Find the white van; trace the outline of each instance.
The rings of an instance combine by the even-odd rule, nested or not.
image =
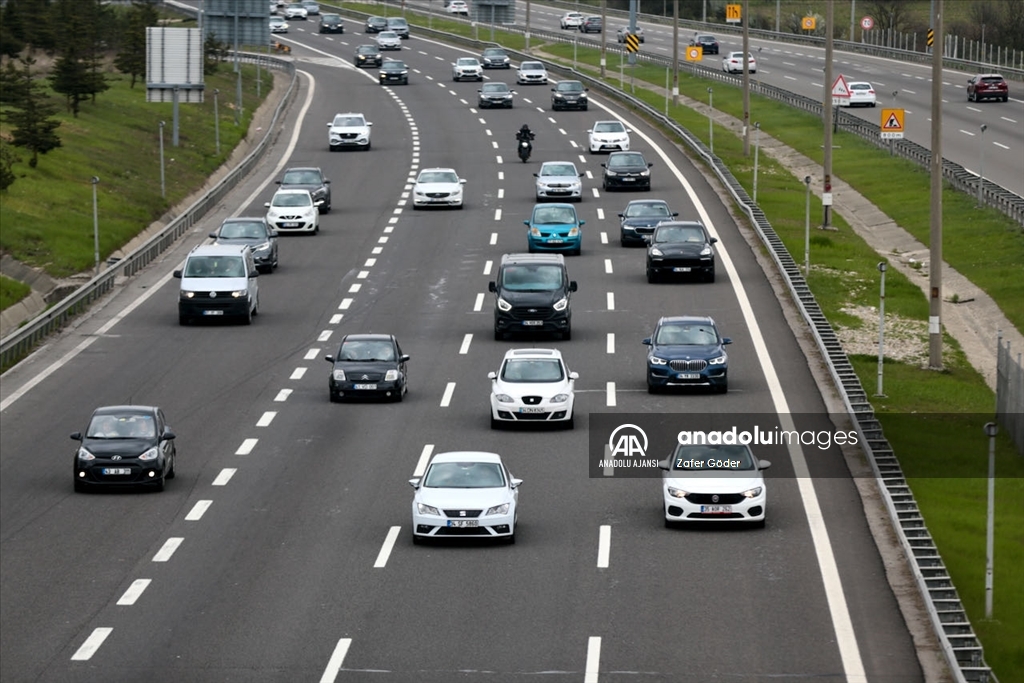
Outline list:
[[[181,280],[179,299],[179,323],[185,326],[194,319],[234,317],[239,318],[246,324],[251,324],[253,316],[257,314],[259,308],[258,273],[251,249],[246,245],[199,245],[188,254],[182,269],[174,271],[173,276]]]

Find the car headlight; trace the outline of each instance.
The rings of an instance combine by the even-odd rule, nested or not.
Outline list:
[[[668,364],[668,360],[657,357],[652,355],[648,357],[648,360],[651,365],[662,366]]]
[[[230,292],[230,296],[237,299],[240,298],[245,297],[247,293],[246,290],[237,290]]]
[[[709,360],[708,363],[710,365],[724,365],[727,361],[727,355],[723,354],[724,355]]]
[[[397,369],[391,369],[386,372],[385,377],[385,381],[397,381],[399,375]]]
[[[689,494],[686,491],[669,486],[667,487],[667,491],[669,495],[675,498],[684,498]]]
[[[500,505],[494,506],[486,510],[485,515],[502,515],[507,514],[510,507],[510,503],[505,503]]]
[[[341,369],[335,369],[332,373],[332,378],[336,381],[346,381],[345,371]]]
[[[755,498],[760,496],[764,488],[759,486],[743,492],[742,495],[748,498]]]
[[[559,93],[555,93],[554,98],[557,99],[564,99],[564,97],[563,95]]]
[[[195,292],[191,291],[181,291],[180,294],[180,298],[185,299],[191,299],[195,296]]]
[[[651,247],[650,251],[649,253],[653,256],[659,256],[659,257],[664,255],[662,251],[659,248],[655,247]]]
[[[569,237],[576,237],[580,234],[580,230],[579,227],[575,227],[571,228],[568,234]]]
[[[440,511],[435,507],[421,503],[417,502],[417,509],[419,514],[428,515],[441,516]]]
[[[77,455],[78,459],[84,461],[88,461],[95,460],[95,456],[93,454],[83,447],[79,449]]]
[[[711,255],[712,251],[710,246],[706,246],[701,250],[700,255],[703,256],[707,256]]]
[[[514,403],[516,399],[506,394],[495,394],[494,396],[496,401],[500,403]]]
[[[579,95],[579,99],[583,100],[586,99],[587,99],[587,97],[586,93],[582,93]]]
[[[499,309],[506,312],[511,310],[512,308],[511,304],[510,304],[503,299],[499,297],[497,300],[497,305]]]
[[[423,191],[419,190],[415,190],[414,193],[417,196],[421,196],[419,197],[425,196],[426,193]]]
[[[645,170],[640,173],[640,176],[645,177],[650,176],[650,170],[648,169],[649,170]]]
[[[260,244],[253,247],[253,252],[260,252],[264,251],[269,250],[271,246],[269,242],[265,242]]]
[[[615,171],[609,170],[606,169],[605,174],[607,176],[611,176],[613,177],[618,175]]]
[[[399,75],[403,75],[404,76],[408,75],[408,71],[406,70],[399,72]]]
[[[568,298],[563,297],[563,298],[556,302],[553,306],[554,310],[558,311],[562,311],[566,309],[569,303]]]
[[[147,450],[147,451],[140,455],[138,459],[144,461],[150,461],[155,460],[159,457],[159,453],[158,448],[154,447]]]
[[[539,228],[535,226],[531,226],[530,231],[530,235],[534,237],[540,237],[541,235]]]
[[[569,398],[569,394],[563,393],[553,396],[550,400],[551,403],[565,403]]]

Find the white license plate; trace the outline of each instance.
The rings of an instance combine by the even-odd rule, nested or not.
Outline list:
[[[622,179],[625,182],[635,182],[636,178],[631,177],[627,177]]]
[[[354,384],[353,387],[356,390],[373,390],[377,389],[377,384]]]
[[[672,272],[682,273],[686,273],[691,272],[691,267],[674,267]]]
[[[729,505],[707,505],[705,506],[701,506],[701,513],[708,514],[728,514],[732,512],[732,507]]]
[[[478,527],[478,520],[448,520],[447,526],[451,528],[474,528]]]
[[[517,411],[521,414],[526,413],[533,414],[537,414],[547,412],[543,408],[535,407],[522,407]]]
[[[204,316],[219,316],[224,314],[224,310],[204,310],[203,313]]]
[[[105,475],[127,475],[131,474],[131,468],[103,468],[102,473]]]
[[[565,243],[563,239],[554,238],[552,239],[548,239],[548,243],[551,244],[560,244]]]
[[[543,321],[539,320],[526,320],[521,322],[525,326],[543,326]]]
[[[693,380],[700,379],[700,373],[677,373],[677,379],[686,380]]]

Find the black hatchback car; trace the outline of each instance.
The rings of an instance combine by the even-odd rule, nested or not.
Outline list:
[[[372,16],[367,18],[365,25],[365,33],[377,33],[388,30],[387,18],[376,16]]]
[[[208,234],[218,244],[241,244],[249,246],[253,254],[254,261],[258,270],[263,273],[269,273],[279,265],[278,233],[270,226],[265,217],[233,217],[225,219],[217,230]]]
[[[584,87],[580,81],[572,80],[563,80],[558,83],[555,88],[552,88],[551,106],[553,111],[569,109],[578,109],[584,111],[588,110],[588,89]]]
[[[382,84],[401,84],[408,85],[409,81],[408,74],[408,67],[405,62],[397,60],[385,60],[379,73],[379,82]]]
[[[318,208],[320,214],[330,213],[331,207],[331,195],[330,180],[326,178],[319,167],[293,167],[286,170],[281,180],[275,182],[283,189],[304,189],[309,191],[314,202],[322,201]]]
[[[344,398],[373,397],[401,401],[407,391],[407,362],[410,357],[403,353],[396,338],[389,334],[349,334],[343,338],[336,354],[324,356],[333,365],[329,380],[329,393],[331,402],[337,402]]]
[[[651,176],[650,169],[654,164],[647,163],[642,153],[633,151],[626,152],[614,152],[610,154],[607,162],[600,165],[605,168],[603,179],[603,188],[607,191],[614,189],[651,189]]]
[[[383,58],[381,51],[377,45],[361,45],[356,48],[354,63],[358,67],[382,66]]]
[[[319,22],[319,34],[331,33],[344,34],[344,24],[339,14],[321,14]]]
[[[672,211],[664,200],[648,200],[634,200],[629,202],[622,213],[617,214],[620,219],[620,242],[622,246],[646,244],[646,237],[652,234],[659,223],[669,221],[679,214]]]
[[[699,46],[702,50],[702,54],[719,54],[720,50],[720,44],[714,36],[705,34],[696,34],[690,41],[690,46]]]
[[[653,283],[665,276],[674,275],[693,275],[702,277],[706,282],[715,282],[715,256],[712,245],[717,243],[717,239],[709,235],[704,225],[697,221],[674,221],[659,224],[652,234],[646,238],[648,245],[646,268],[648,282]]]
[[[500,48],[485,48],[481,54],[480,61],[484,69],[511,69],[510,58],[504,49]]]
[[[162,410],[151,406],[130,405],[101,407],[94,411],[85,433],[77,432],[70,435],[72,439],[81,442],[74,456],[74,490],[79,492],[105,486],[147,486],[159,491],[163,490],[165,480],[174,478],[176,454],[174,443],[175,435],[168,425]]]

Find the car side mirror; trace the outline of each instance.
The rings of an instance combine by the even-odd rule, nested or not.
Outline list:
[[[593,129],[588,129],[587,132],[588,134],[593,133]]]
[[[649,168],[653,167],[653,163],[648,163],[647,166]]]
[[[322,182],[324,185],[328,185],[332,183],[331,182],[329,179],[323,179]]]
[[[643,235],[642,237],[643,241],[647,244],[651,244],[653,240],[653,235]]]
[[[491,292],[497,292],[497,289],[496,284],[494,281],[490,281],[488,285],[488,291]]]
[[[663,470],[667,470],[666,471],[670,470],[669,464],[669,460],[667,459],[663,459],[665,460],[659,460],[658,463],[658,467]]]
[[[732,343],[732,339],[727,337],[722,339],[722,344],[724,345],[728,345]]]
[[[620,218],[625,218],[624,214],[622,213],[620,213],[616,215]]]
[[[268,232],[268,236],[272,239],[276,239],[279,235],[277,230],[271,230]]]
[[[84,440],[81,432],[75,432],[69,435],[72,440],[80,441]]]
[[[577,176],[581,178],[585,176],[585,174],[581,173],[577,175]]]
[[[524,220],[523,223],[524,225],[528,226],[530,225],[530,221],[528,220]]]
[[[579,378],[579,374],[577,372],[573,371],[569,373],[569,379],[571,380],[575,380]]]
[[[601,163],[600,166],[603,168],[607,168],[606,164],[605,163]]]
[[[645,338],[641,341],[643,345],[648,345],[648,346],[652,345],[652,341],[651,338]]]
[[[482,89],[478,89],[478,93],[482,93]]]
[[[586,92],[589,92],[589,88],[584,88],[585,93]]]
[[[581,226],[585,225],[586,221],[584,220],[579,220],[579,226]]]
[[[460,184],[466,184],[466,179],[460,179]]]
[[[574,280],[569,282],[569,291],[571,292],[575,292],[578,290],[578,286],[577,281]]]
[[[166,428],[160,438],[161,441],[166,440],[175,440],[176,436],[173,431]]]
[[[280,185],[282,184],[282,181],[280,180],[276,181],[275,180],[275,184]]]
[[[324,355],[324,360],[331,363],[334,363],[334,359],[335,360],[333,355]]]
[[[270,202],[265,202],[264,205],[267,209],[268,208],[271,206]]]
[[[373,123],[371,122],[367,122],[366,124],[368,127],[372,127]]]
[[[523,480],[521,479],[516,478],[512,478],[510,482],[510,486],[513,490],[514,489],[518,488],[523,482]]]
[[[532,175],[535,177],[539,177],[539,174],[535,173]]]
[[[182,277],[182,271],[180,270],[175,270],[173,273],[173,277],[179,279],[183,278]]]
[[[758,469],[762,470],[767,469],[771,466],[771,462],[763,459],[758,460]]]
[[[218,236],[216,232],[212,232],[207,235],[211,238],[212,238],[216,239]]]
[[[493,381],[497,379],[497,375],[496,372],[492,371],[488,373],[487,377],[491,380]]]
[[[419,490],[421,480],[418,478],[413,478],[408,480],[410,485],[415,489]]]
[[[716,244],[718,241],[718,239],[714,237],[711,237],[709,241],[711,245],[712,244]]]
[[[253,270],[249,272],[247,277],[251,279],[254,278],[258,277],[259,275],[258,271],[254,269],[255,270]]]
[[[400,355],[399,362],[405,362],[409,361],[411,357],[407,354]]]

